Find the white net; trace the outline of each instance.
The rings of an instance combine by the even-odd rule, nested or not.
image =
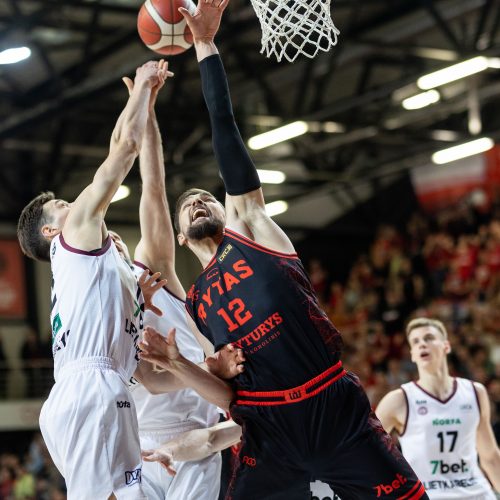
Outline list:
[[[265,53],[267,57],[275,55],[279,63],[283,57],[292,63],[301,54],[311,58],[315,57],[320,50],[326,52],[337,43],[337,37],[340,33],[333,23],[330,12],[330,0],[250,0],[260,22],[262,31],[261,41],[262,45],[261,53]]]

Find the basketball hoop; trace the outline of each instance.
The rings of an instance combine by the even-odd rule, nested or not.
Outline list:
[[[337,43],[337,37],[340,33],[333,23],[330,13],[330,0],[250,0],[261,25],[262,33],[261,41],[262,45],[261,53],[265,53],[266,57],[275,55],[279,63],[284,56],[291,63],[301,54],[313,59],[320,50],[326,52]]]

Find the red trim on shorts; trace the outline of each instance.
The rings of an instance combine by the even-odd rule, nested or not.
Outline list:
[[[410,490],[405,494],[397,498],[397,500],[417,500],[421,498],[425,493],[425,490],[423,484],[418,480],[411,490]]]
[[[320,393],[326,388],[347,374],[346,370],[342,366],[342,362],[340,361],[314,378],[299,386],[287,390],[277,391],[263,391],[258,392],[248,391],[237,391],[235,396],[248,399],[236,399],[235,404],[239,405],[262,406],[272,406],[296,403],[312,397]]]
[[[243,235],[240,234],[230,229],[226,228],[225,230],[225,234],[234,239],[245,245],[253,248],[260,251],[279,257],[291,259],[298,259],[297,253],[285,253],[276,251],[259,244]]]

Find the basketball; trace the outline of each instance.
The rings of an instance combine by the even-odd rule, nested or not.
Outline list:
[[[178,10],[179,7],[183,7],[189,10],[190,13],[194,13],[196,7],[192,0],[146,0],[139,12],[137,24],[138,31],[141,39],[148,48],[162,55],[176,55],[181,53],[190,48],[193,43],[193,38],[190,30],[183,16]]]

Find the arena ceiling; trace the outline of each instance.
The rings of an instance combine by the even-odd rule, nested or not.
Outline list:
[[[419,76],[480,54],[500,58],[500,1],[492,0],[333,0],[331,13],[341,33],[337,47],[312,59],[300,58],[294,63],[279,63],[260,54],[260,26],[248,0],[230,0],[217,41],[228,72],[235,111],[244,138],[294,120],[308,121],[316,130],[285,144],[252,153],[258,167],[283,170],[287,175],[285,184],[265,186],[267,200],[285,199],[290,209],[276,219],[292,232],[322,227],[405,174],[410,168],[428,163],[432,152],[469,137],[468,125],[471,112],[481,116],[484,135],[500,140],[500,69],[491,69],[441,88],[441,102],[420,110],[408,111],[401,107],[401,97],[416,92],[415,82]],[[110,135],[127,95],[120,78],[153,56],[137,36],[136,23],[140,0],[1,0],[0,5],[0,49],[26,44],[32,49],[32,57],[18,64],[0,66],[0,219],[6,222],[16,221],[23,204],[41,190],[51,189],[62,198],[73,199],[87,183],[106,154]],[[170,195],[175,196],[191,185],[215,190],[220,184],[212,154],[209,122],[201,94],[197,64],[193,49],[170,59],[170,68],[176,73],[159,98],[157,110],[164,141]],[[127,179],[133,195],[112,205],[107,218],[113,223],[136,223],[140,182],[136,168]]]

